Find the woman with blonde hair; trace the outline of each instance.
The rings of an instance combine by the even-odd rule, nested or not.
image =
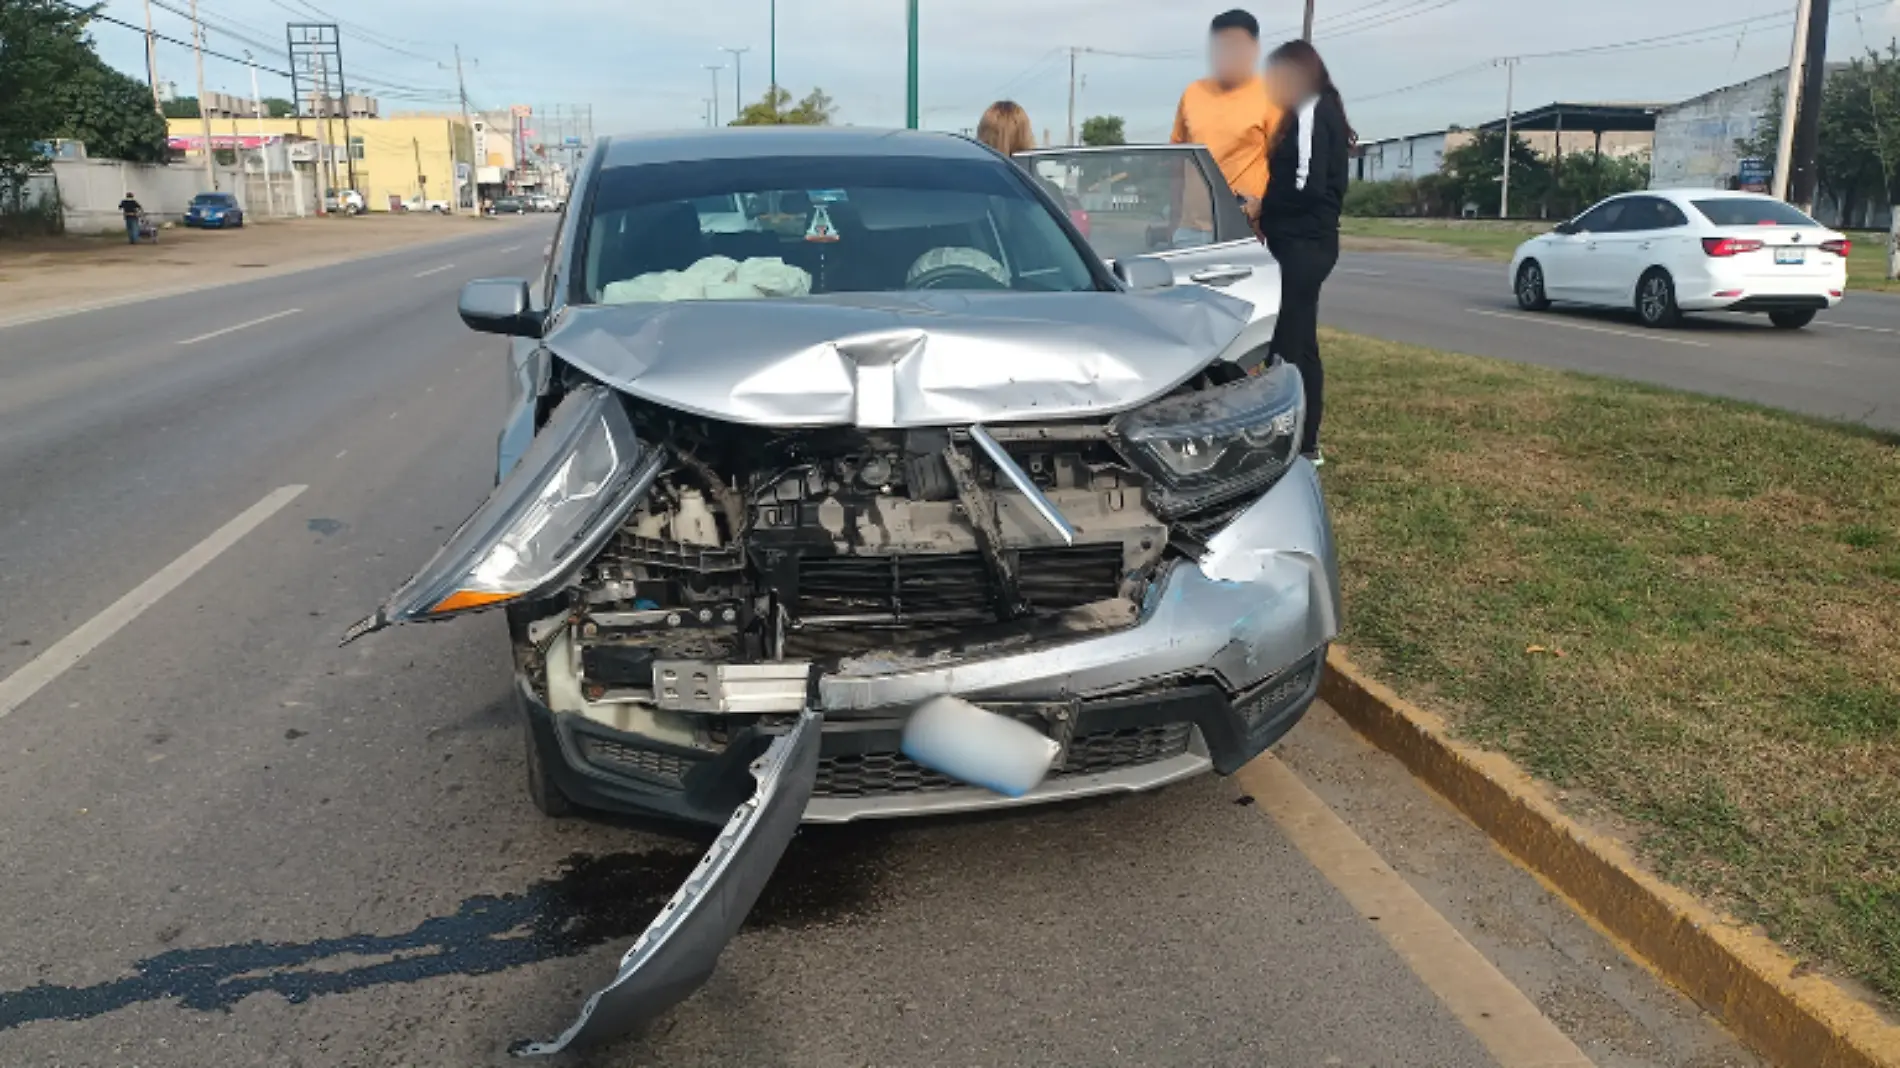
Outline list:
[[[977,139],[1003,155],[1010,156],[1036,147],[1030,120],[1025,110],[1014,101],[1004,100],[992,104],[981,117],[976,132]]]

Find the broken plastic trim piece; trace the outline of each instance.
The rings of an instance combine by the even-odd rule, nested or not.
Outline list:
[[[736,809],[696,868],[621,960],[615,980],[589,998],[576,1021],[552,1041],[525,1044],[515,1051],[521,1056],[545,1056],[622,1037],[691,995],[710,978],[719,956],[749,914],[799,826],[816,782],[823,716],[819,711],[804,711],[791,731],[776,738],[750,769],[756,783],[755,794]]]
[[[1073,546],[1076,532],[1063,515],[998,441],[982,425],[971,425],[969,435],[1003,476],[1026,498],[1040,518],[1068,545]]]

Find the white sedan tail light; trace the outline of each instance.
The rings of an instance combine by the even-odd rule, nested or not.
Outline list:
[[[1711,257],[1720,258],[1729,258],[1741,254],[1761,250],[1764,246],[1762,241],[1750,239],[1720,238],[1712,238],[1704,237],[1702,243],[1706,254]]]
[[[1851,250],[1852,244],[1851,240],[1845,239],[1824,241],[1820,246],[1823,251],[1833,253],[1843,258],[1847,257]]]

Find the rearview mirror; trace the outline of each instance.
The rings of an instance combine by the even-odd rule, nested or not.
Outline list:
[[[541,329],[540,319],[531,313],[528,281],[521,279],[477,279],[464,284],[458,303],[458,312],[463,321],[470,329],[480,332],[522,337],[538,337]]]
[[[1128,289],[1138,291],[1165,288],[1174,286],[1174,273],[1171,266],[1159,258],[1147,256],[1134,256],[1117,260],[1113,267],[1114,272]]]

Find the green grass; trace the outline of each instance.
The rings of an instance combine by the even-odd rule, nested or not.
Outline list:
[[[1327,495],[1334,510],[1347,597],[1345,645],[1373,674],[1450,717],[1463,737],[1503,751],[1558,787],[1585,819],[1613,814],[1637,828],[1638,848],[1659,873],[1762,925],[1793,951],[1900,1001],[1900,440],[1722,400],[1328,333]]]
[[[1517,247],[1528,238],[1549,229],[1549,224],[1482,220],[1361,218],[1349,217],[1342,220],[1343,235],[1381,241],[1413,242],[1451,248],[1467,254],[1507,262]],[[1900,283],[1885,279],[1885,233],[1855,232],[1849,259],[1849,289],[1900,291]]]

